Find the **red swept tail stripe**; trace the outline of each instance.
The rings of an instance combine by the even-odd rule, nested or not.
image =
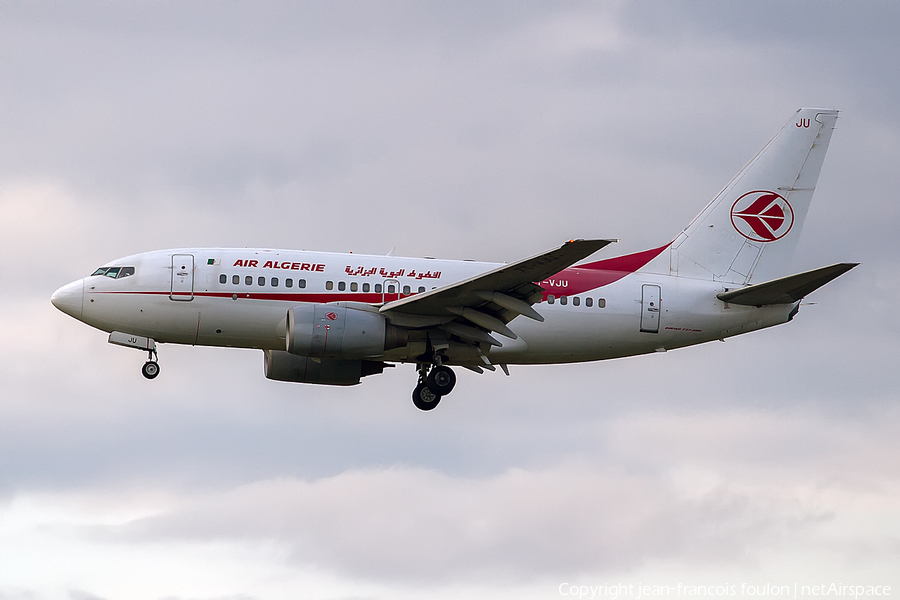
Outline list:
[[[544,281],[536,283],[544,289],[544,300],[549,295],[558,296],[581,294],[615,282],[643,267],[669,247],[668,243],[660,247],[636,253],[572,267],[566,269]]]
[[[584,269],[614,271],[619,271],[627,273],[632,273],[644,266],[659,255],[670,246],[670,242],[660,247],[636,253],[580,265],[572,268]]]

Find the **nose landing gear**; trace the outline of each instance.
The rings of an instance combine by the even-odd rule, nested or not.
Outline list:
[[[143,365],[141,371],[144,377],[151,380],[158,376],[160,369],[158,362],[158,356],[155,349],[150,349],[149,354],[148,361]]]
[[[454,388],[456,381],[456,376],[452,369],[441,364],[441,357],[436,354],[434,367],[428,363],[420,363],[418,369],[419,376],[418,383],[413,392],[413,404],[421,410],[426,411],[434,409],[444,395],[449,394]]]
[[[153,361],[147,361],[142,367],[142,373],[145,378],[150,379],[154,379],[159,373],[159,366],[157,362]]]
[[[121,346],[133,348],[149,352],[148,361],[143,365],[141,372],[146,379],[153,379],[158,376],[160,369],[158,362],[157,345],[153,339],[149,338],[117,331],[112,331],[109,337],[109,343]]]

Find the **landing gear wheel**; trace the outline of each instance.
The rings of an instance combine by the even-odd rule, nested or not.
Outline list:
[[[159,375],[160,368],[157,362],[153,361],[147,361],[143,366],[141,370],[144,377],[148,379],[153,379]]]
[[[441,400],[441,396],[433,393],[425,383],[419,383],[414,390],[412,396],[414,405],[420,410],[427,411],[434,409]]]
[[[436,395],[441,396],[449,394],[454,388],[456,381],[456,376],[452,369],[446,366],[437,366],[432,369],[428,375],[426,381],[427,387]]]

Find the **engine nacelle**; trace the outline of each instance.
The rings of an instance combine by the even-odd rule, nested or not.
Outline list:
[[[390,325],[382,315],[373,311],[338,305],[309,303],[293,307],[288,310],[286,324],[286,351],[292,354],[317,358],[358,359],[382,356],[385,351],[406,345],[406,331]]]
[[[332,385],[357,385],[362,377],[382,373],[385,363],[378,361],[350,360],[323,358],[319,359],[291,354],[285,351],[265,350],[265,376],[269,379],[280,381]]]

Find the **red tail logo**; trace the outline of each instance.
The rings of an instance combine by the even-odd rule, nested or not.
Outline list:
[[[731,218],[734,228],[743,236],[753,241],[762,242],[769,242],[777,240],[785,236],[790,230],[793,224],[793,211],[787,200],[778,194],[770,191],[754,191],[745,194],[736,200],[731,210]]]

